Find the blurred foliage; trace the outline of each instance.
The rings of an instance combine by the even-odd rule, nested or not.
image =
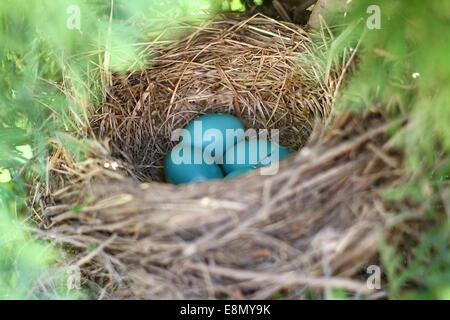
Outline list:
[[[392,120],[407,116],[408,122],[406,130],[393,130],[387,138],[392,138],[398,147],[405,151],[405,169],[412,174],[412,182],[386,192],[386,201],[406,201],[417,204],[425,213],[424,220],[435,227],[424,228],[419,236],[420,240],[406,239],[390,244],[382,242],[382,260],[388,279],[390,298],[429,299],[448,299],[450,288],[450,245],[448,217],[445,213],[445,208],[441,205],[443,190],[450,189],[450,91],[447,87],[450,80],[450,33],[444,32],[450,24],[450,3],[438,1],[425,2],[420,0],[377,1],[375,10],[373,1],[361,0],[351,2],[351,11],[331,17],[343,38],[337,39],[330,51],[341,52],[359,46],[358,61],[355,73],[350,76],[338,101],[338,108],[354,111],[364,110],[375,106],[384,108]],[[373,28],[373,20],[379,11],[380,29]]]
[[[57,262],[61,260],[61,251],[57,250],[51,245],[33,239],[30,235],[19,222],[17,218],[12,216],[7,212],[5,207],[0,205],[0,299],[76,299],[86,296],[83,291],[68,290],[67,285],[68,273],[66,273],[64,268],[57,268],[53,267]],[[50,267],[52,267],[52,275],[47,274]]]
[[[352,9],[346,16],[339,19],[343,23],[356,23],[360,26],[354,29],[349,36],[356,46],[356,40],[362,37],[357,72],[352,77],[341,97],[339,104],[350,110],[360,110],[375,106],[385,106],[392,116],[396,117],[399,113],[408,114],[411,124],[398,141],[398,145],[405,148],[407,152],[406,165],[411,172],[421,172],[425,177],[432,174],[438,184],[449,180],[450,170],[450,109],[448,105],[450,93],[445,84],[450,81],[450,33],[441,31],[449,26],[450,3],[434,1],[426,3],[420,0],[382,1],[378,4],[381,21],[380,29],[369,29],[366,25],[367,20],[373,15],[367,10],[373,1],[363,0],[352,3]]]
[[[422,235],[422,241],[413,248],[411,257],[407,257],[405,251],[401,247],[397,248],[390,246],[383,242],[381,246],[381,256],[385,269],[389,285],[389,297],[393,299],[439,299],[446,300],[450,299],[450,273],[448,269],[450,265],[449,243],[450,239],[448,222],[443,222],[442,225],[435,226]]]
[[[263,4],[264,0],[230,0],[228,1],[222,1],[222,5],[221,7],[222,11],[224,11],[245,12],[246,10],[254,5],[258,6]]]

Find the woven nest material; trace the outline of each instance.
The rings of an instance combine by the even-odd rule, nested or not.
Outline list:
[[[322,79],[320,74],[314,74],[314,65],[317,61],[304,61],[313,56],[311,41],[303,30],[292,24],[283,24],[258,15],[249,20],[231,20],[216,22],[202,28],[185,39],[166,48],[151,48],[157,54],[152,68],[124,76],[114,75],[112,82],[112,87],[106,101],[92,118],[92,127],[99,137],[112,140],[112,154],[126,161],[132,168],[132,173],[141,180],[162,181],[162,164],[165,157],[176,144],[170,140],[173,130],[183,128],[194,119],[202,114],[223,112],[235,115],[242,120],[246,128],[261,129],[278,129],[281,142],[290,149],[297,150],[306,143],[314,125],[314,119],[325,119],[329,112],[337,81],[333,78]],[[317,65],[319,71],[323,66]]]
[[[100,284],[99,297],[153,299],[211,298],[228,299],[267,299],[284,289],[287,297],[298,297],[304,288],[340,287],[354,292],[368,293],[365,283],[353,279],[377,253],[377,233],[384,224],[384,210],[380,192],[400,182],[403,175],[399,168],[401,158],[383,138],[387,128],[383,114],[377,110],[357,115],[332,113],[332,107],[347,61],[327,73],[321,59],[315,59],[317,52],[327,48],[315,45],[306,32],[296,25],[279,22],[259,15],[246,20],[232,19],[211,22],[183,40],[164,47],[152,44],[148,47],[155,55],[154,64],[145,70],[122,75],[114,74],[105,102],[91,117],[91,127],[84,130],[95,133],[97,142],[90,145],[87,160],[76,163],[63,146],[55,145],[55,151],[49,162],[49,183],[44,187],[37,187],[30,198],[37,219],[41,222],[40,236],[57,241],[79,250],[70,260],[82,268],[85,279]],[[280,129],[280,143],[297,152],[294,156],[282,162],[278,174],[263,176],[256,172],[238,179],[180,186],[162,183],[162,161],[174,145],[170,138],[171,133],[204,113],[228,112],[240,117],[248,128]]]

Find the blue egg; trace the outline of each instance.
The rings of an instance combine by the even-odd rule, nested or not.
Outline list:
[[[233,171],[226,175],[224,179],[227,180],[232,179],[238,177],[242,175],[245,175],[249,173],[254,171],[257,168],[253,167],[245,167],[247,168],[243,168]]]
[[[183,146],[178,144],[165,159],[165,175],[168,182],[175,184],[180,184],[206,181],[214,179],[219,179],[223,178],[223,173],[219,165],[217,165],[211,157],[204,158],[202,150],[191,146]]]
[[[244,140],[229,148],[224,154],[222,167],[227,175],[228,174],[233,171],[251,166],[255,166],[257,168],[269,165],[278,161],[280,161],[292,154],[288,149],[270,141],[253,139],[251,140]]]
[[[181,144],[190,145],[199,148],[218,159],[222,158],[224,152],[231,146],[244,139],[245,131],[245,127],[239,119],[231,115],[225,114],[209,114],[197,118],[186,127],[181,139]]]

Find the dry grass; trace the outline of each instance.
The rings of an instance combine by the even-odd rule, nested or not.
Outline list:
[[[163,159],[175,144],[169,140],[174,129],[184,127],[199,115],[220,112],[233,114],[242,119],[247,128],[280,129],[280,141],[293,150],[301,148],[307,141],[313,126],[314,119],[325,119],[329,112],[333,93],[336,86],[334,78],[322,79],[319,71],[323,67],[300,63],[303,56],[313,57],[310,39],[303,30],[292,24],[282,24],[259,15],[246,21],[233,20],[214,22],[167,48],[149,46],[147,50],[158,53],[153,66],[141,72],[113,76],[112,87],[105,102],[92,118],[92,127],[101,139],[112,139],[112,153],[132,166],[132,172],[141,181],[162,181],[161,171]]]
[[[267,299],[284,289],[294,298],[305,287],[322,289],[338,287],[362,294],[371,294],[363,282],[353,279],[377,253],[377,235],[385,224],[385,209],[380,197],[382,191],[403,181],[405,173],[400,169],[401,157],[383,137],[388,128],[383,114],[376,110],[360,115],[338,114],[332,110],[334,98],[352,57],[347,57],[329,70],[317,54],[327,48],[314,45],[307,34],[297,26],[258,15],[248,20],[234,19],[210,23],[183,40],[164,47],[152,43],[145,49],[156,54],[155,64],[139,73],[114,75],[104,103],[91,118],[91,128],[98,140],[92,147],[87,161],[75,164],[63,146],[57,146],[49,164],[49,179],[45,186],[37,185],[30,197],[31,207],[41,207],[33,214],[42,223],[39,235],[79,249],[79,254],[72,257],[74,262],[83,267],[85,279],[103,283],[98,298],[170,299],[174,298]],[[282,162],[278,175],[262,176],[257,172],[245,177],[229,181],[216,181],[179,187],[162,183],[161,163],[171,147],[170,133],[202,114],[214,112],[232,113],[241,118],[248,128],[279,128],[281,144],[300,152]]]

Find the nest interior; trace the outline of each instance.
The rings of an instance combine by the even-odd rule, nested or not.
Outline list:
[[[305,32],[296,25],[278,22],[261,16],[256,16],[248,20],[234,19],[214,22],[167,48],[151,48],[156,55],[151,68],[122,76],[115,74],[106,101],[91,119],[91,126],[99,138],[111,139],[112,154],[131,165],[133,174],[142,181],[163,181],[162,168],[163,160],[176,143],[170,140],[173,130],[184,127],[200,115],[210,113],[228,113],[239,117],[247,128],[258,129],[279,129],[279,141],[294,152],[305,145],[314,126],[314,119],[325,119],[329,112],[333,93],[332,83],[318,79],[309,65],[299,62],[301,57],[312,56],[310,40]]]
[[[321,59],[315,59],[318,48],[299,26],[257,15],[249,19],[229,19],[212,21],[187,37],[168,46],[149,45],[147,49],[155,54],[154,64],[145,70],[122,75],[114,74],[105,101],[91,117],[91,129],[98,141],[91,145],[87,160],[76,163],[62,145],[57,145],[49,163],[49,182],[43,187],[38,183],[30,198],[34,216],[42,228],[35,232],[41,237],[62,243],[79,250],[68,260],[82,267],[86,282],[102,283],[97,298],[180,299],[214,298],[225,299],[267,299],[284,289],[288,298],[299,297],[306,287],[319,288],[339,287],[360,293],[370,294],[365,284],[350,278],[362,270],[377,252],[377,233],[384,223],[384,209],[380,192],[401,182],[400,157],[382,137],[387,129],[384,115],[378,110],[355,115],[335,112],[331,108],[348,61],[326,74]],[[216,181],[178,187],[163,183],[161,171],[163,159],[174,145],[170,138],[171,133],[204,113],[231,113],[242,119],[248,128],[280,129],[280,142],[298,153],[281,163],[278,175],[262,176],[258,172],[228,182]]]

